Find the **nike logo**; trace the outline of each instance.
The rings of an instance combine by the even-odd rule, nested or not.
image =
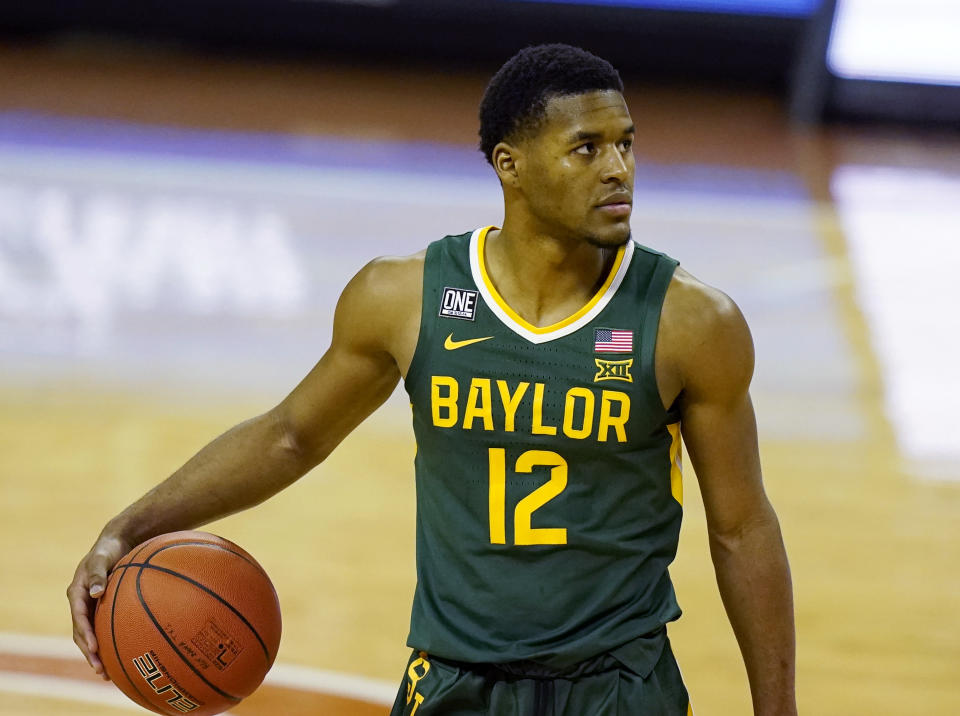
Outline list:
[[[476,343],[488,340],[494,338],[494,336],[490,336],[477,338],[468,339],[457,341],[453,340],[453,334],[451,333],[445,338],[444,347],[447,350],[454,350]]]

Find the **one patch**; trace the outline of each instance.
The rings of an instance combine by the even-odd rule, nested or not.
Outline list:
[[[464,320],[474,321],[478,299],[478,291],[474,290],[444,287],[439,316]]]
[[[608,380],[617,380],[632,383],[633,379],[630,370],[634,361],[633,359],[617,361],[606,360],[594,358],[596,365],[599,369],[594,378],[594,382],[598,382]]]

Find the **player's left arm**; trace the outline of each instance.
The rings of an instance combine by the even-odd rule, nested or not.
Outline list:
[[[682,389],[679,396],[683,435],[698,478],[705,506],[710,548],[721,597],[740,647],[748,674],[756,716],[791,716],[796,714],[795,687],[795,632],[791,576],[777,516],[763,488],[755,415],[749,393],[754,364],[753,342],[747,325],[737,306],[726,295],[690,279],[674,291],[688,318],[679,367]]]

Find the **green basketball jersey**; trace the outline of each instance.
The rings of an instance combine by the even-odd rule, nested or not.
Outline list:
[[[655,380],[654,349],[663,297],[678,262],[631,242],[620,248],[608,278],[590,302],[570,318],[547,328],[530,325],[506,304],[487,275],[483,258],[486,229],[433,242],[426,252],[420,334],[405,384],[411,400],[417,448],[417,583],[411,619],[410,646],[440,657],[472,662],[532,660],[560,669],[631,642],[681,615],[667,570],[676,553],[681,519],[680,439],[678,418],[664,410]]]

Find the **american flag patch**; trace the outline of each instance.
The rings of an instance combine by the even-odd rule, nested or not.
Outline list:
[[[601,328],[595,329],[595,343],[594,348],[595,352],[608,353],[628,353],[633,352],[633,331]]]

